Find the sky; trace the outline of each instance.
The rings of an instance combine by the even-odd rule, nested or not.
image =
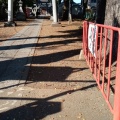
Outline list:
[[[80,0],[72,0],[76,3],[80,3],[82,1]],[[64,0],[62,0],[62,1],[63,1]]]
[[[74,2],[79,3],[82,1],[80,0],[74,0]]]

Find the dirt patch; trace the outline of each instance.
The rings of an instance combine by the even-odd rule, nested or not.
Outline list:
[[[89,71],[85,61],[79,61],[79,55],[80,51],[82,48],[82,21],[75,21],[71,24],[68,24],[68,22],[62,22],[60,27],[52,27],[51,25],[51,21],[47,20],[44,20],[41,32],[40,33],[40,38],[36,47],[32,63],[26,85],[31,87],[44,88],[64,89],[74,89],[77,87],[84,87],[79,83],[84,83],[84,75],[86,75],[81,73],[85,70],[86,70],[85,74]],[[91,79],[88,73],[88,76],[86,76],[86,80]]]

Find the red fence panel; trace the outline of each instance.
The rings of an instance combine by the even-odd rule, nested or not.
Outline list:
[[[120,28],[98,24],[91,23],[86,21],[84,21],[83,24],[83,52],[86,60],[97,83],[100,90],[101,90],[102,94],[110,109],[114,116],[114,120],[120,120]]]

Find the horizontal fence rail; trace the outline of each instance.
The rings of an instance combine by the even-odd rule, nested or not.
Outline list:
[[[84,21],[83,24],[83,52],[86,60],[95,79],[102,94],[110,109],[114,116],[114,120],[120,120],[120,28],[109,26],[99,24],[95,24],[90,22]]]

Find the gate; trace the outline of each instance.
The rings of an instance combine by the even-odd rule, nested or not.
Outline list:
[[[120,28],[98,24],[95,24],[90,22],[84,21],[83,24],[83,52],[88,65],[89,65],[90,69],[93,74],[94,77],[103,96],[109,107],[111,112],[113,113],[114,119],[115,120],[120,120]]]

